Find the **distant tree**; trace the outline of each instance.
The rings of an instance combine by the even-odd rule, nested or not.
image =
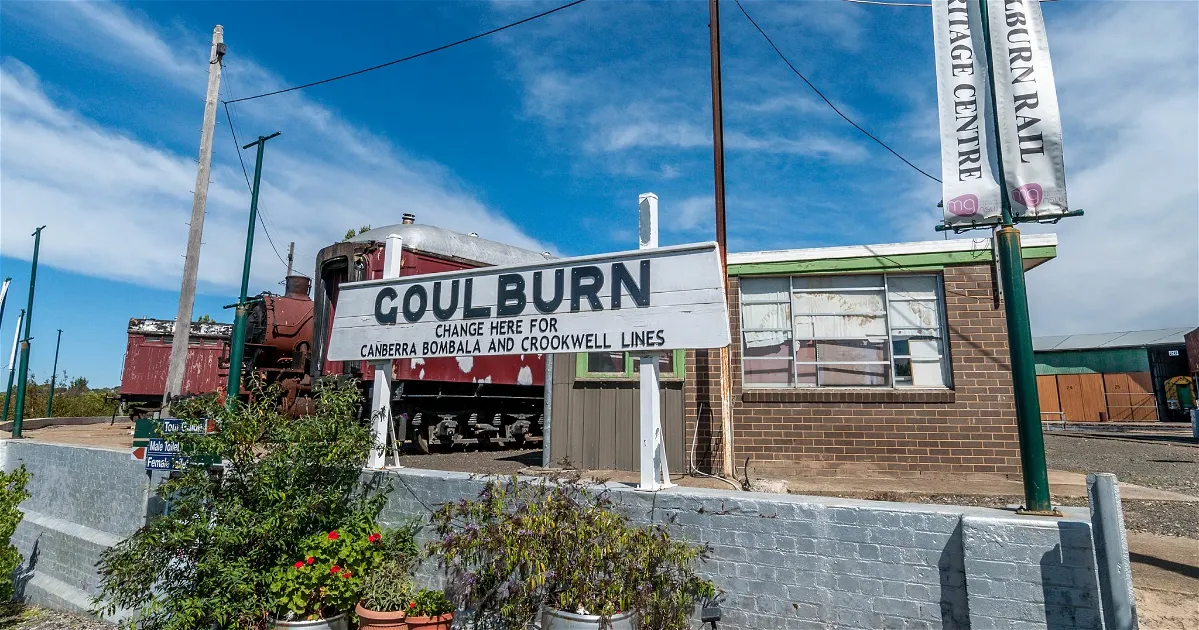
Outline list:
[[[366,232],[370,230],[372,228],[371,227],[369,224],[362,226],[359,229],[358,234],[361,234]]]
[[[343,241],[349,241],[355,237],[356,233],[354,229],[349,229],[344,236]]]
[[[206,324],[211,324],[216,322],[209,314],[205,314],[196,319],[197,323]]]
[[[68,394],[77,395],[89,391],[88,380],[86,377],[81,376],[69,381],[69,385],[67,389]],[[64,370],[64,376],[63,381],[68,382],[67,376]]]

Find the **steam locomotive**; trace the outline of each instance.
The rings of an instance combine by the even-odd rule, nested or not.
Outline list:
[[[313,280],[297,274],[287,277],[283,296],[265,292],[251,299],[242,374],[281,386],[284,393],[281,403],[284,412],[299,416],[311,407],[311,387],[318,377],[339,376],[356,378],[367,401],[376,370],[370,362],[328,361],[326,355],[341,283],[382,278],[386,240],[391,233],[402,237],[401,276],[545,260],[548,255],[432,226],[416,224],[413,215],[405,214],[401,224],[375,228],[319,251]],[[543,354],[410,359],[390,361],[393,378],[392,416],[419,452],[446,451],[456,444],[476,443],[481,447],[519,446],[542,436],[545,363]],[[162,396],[172,321],[131,319],[121,392],[122,401],[132,414],[147,413]],[[207,325],[207,336],[192,336],[184,394],[206,393],[219,388],[228,372],[228,325]],[[220,357],[213,361],[213,339],[221,340]],[[147,322],[155,322],[156,335],[146,335]],[[243,381],[241,396],[252,394]]]

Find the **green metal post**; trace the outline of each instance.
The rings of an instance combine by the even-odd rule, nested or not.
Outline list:
[[[24,325],[24,337],[20,343],[19,378],[17,382],[17,392],[15,404],[12,438],[21,438],[24,415],[24,406],[26,391],[29,356],[31,336],[30,336],[35,290],[37,265],[40,247],[40,235],[45,226],[41,226],[34,231],[35,243],[32,261],[28,300]]]
[[[240,394],[242,373],[247,312],[246,308],[249,278],[252,256],[264,149],[266,141],[281,134],[277,132],[269,136],[259,136],[258,140],[243,147],[244,150],[257,145],[257,152],[254,177],[251,192],[251,203],[239,300],[237,304],[234,326],[231,342],[228,384],[227,404],[231,406]]]
[[[1032,513],[1053,513],[1050,494],[1035,370],[1035,365],[1019,232],[1014,226],[1009,190],[1007,186],[1001,144],[997,142],[995,148],[998,161],[998,183],[1001,190],[1002,225],[996,234],[998,254],[1012,373],[1026,511]],[[1000,137],[988,13],[988,0],[979,0],[984,47],[988,70],[987,74],[993,115],[991,119],[995,138]]]
[[[9,364],[9,372],[5,397],[2,422],[7,423],[9,416],[9,408],[11,405],[13,382],[16,369],[15,360],[20,337],[20,330],[22,325],[25,312],[23,308],[19,314],[16,329],[14,336],[14,345],[12,346]]]
[[[57,361],[58,361],[61,339],[62,329],[58,329],[58,334],[56,344],[55,356],[52,371],[52,376],[50,382],[50,387],[47,404],[46,417],[52,418],[52,405],[56,380]]]

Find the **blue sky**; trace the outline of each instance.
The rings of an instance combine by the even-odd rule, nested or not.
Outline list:
[[[284,132],[267,147],[261,208],[279,251],[295,240],[299,269],[310,271],[316,251],[361,224],[386,225],[413,211],[419,221],[566,255],[635,248],[636,195],[651,190],[660,196],[664,245],[713,238],[707,7],[703,2],[616,2],[593,0],[544,19],[426,58],[315,88],[231,106],[240,136]],[[128,317],[174,317],[190,210],[211,28],[223,24],[228,51],[221,97],[228,99],[302,83],[393,59],[539,12],[555,4],[522,2],[404,2],[82,3],[4,2],[0,12],[0,274],[14,278],[0,336],[0,355],[7,359],[17,312],[25,303],[33,228],[45,224],[39,271],[32,369],[40,377],[49,373],[55,328],[65,329],[60,367],[97,385],[118,384]],[[1198,4],[1190,2],[1065,2],[1044,5],[1063,115],[1070,202],[1088,215],[1056,226],[1060,257],[1029,275],[1035,334],[1090,332],[1199,324],[1199,293],[1192,275],[1199,262],[1199,84]],[[898,161],[840,120],[786,68],[730,1],[722,13],[730,248],[736,251],[935,239],[939,186]],[[929,10],[828,2],[746,2],[746,7],[802,71],[851,116],[930,173],[939,166]],[[229,319],[221,307],[236,298],[249,196],[224,116],[217,127],[196,313]],[[250,290],[277,290],[284,268],[259,229]]]

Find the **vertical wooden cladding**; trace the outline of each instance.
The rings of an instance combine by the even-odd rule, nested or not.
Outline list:
[[[551,441],[551,465],[558,466],[568,459],[571,466],[582,469],[638,471],[640,462],[640,387],[636,380],[576,380],[574,355],[563,354],[554,362],[553,409]],[[668,463],[673,472],[685,471],[683,424],[683,385],[681,381],[663,381],[661,394],[663,431]]]
[[[1154,421],[1158,419],[1151,377],[1148,372],[1127,373],[1038,375],[1038,390],[1044,419],[1052,421],[1061,418],[1053,411],[1062,411],[1066,421],[1083,422],[1099,422],[1099,412],[1107,412],[1110,421]]]
[[[1038,394],[1042,416],[1042,420],[1058,420],[1062,419],[1058,412],[1062,412],[1058,391],[1058,385],[1055,375],[1038,375],[1037,380]]]
[[[1147,372],[1104,374],[1104,380],[1109,416],[1114,421],[1154,421],[1158,420],[1151,375]]]

